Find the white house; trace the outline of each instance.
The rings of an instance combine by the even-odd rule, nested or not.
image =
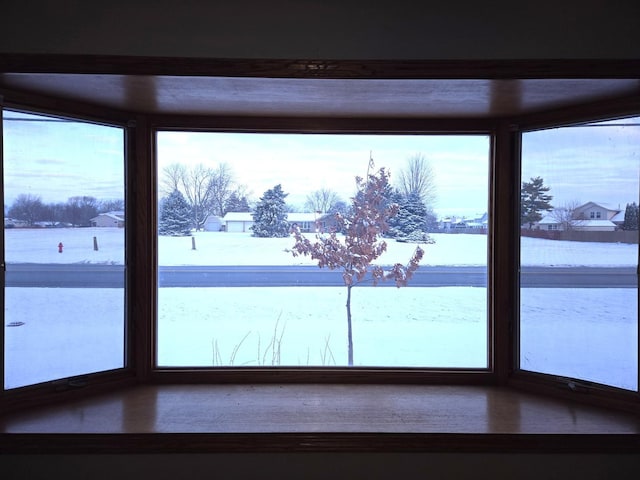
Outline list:
[[[216,232],[222,230],[223,221],[221,217],[214,215],[209,215],[204,223],[203,227],[204,231],[214,231]]]
[[[483,215],[473,218],[460,217],[453,216],[442,218],[438,223],[438,229],[446,231],[464,230],[473,229],[488,229],[488,213],[484,213]]]
[[[313,213],[287,213],[287,221],[292,225],[296,223],[302,232],[315,232],[321,230],[326,230],[330,223],[329,219],[330,215]],[[222,219],[223,229],[228,232],[251,232],[251,228],[254,224],[252,212],[228,212]]]
[[[541,220],[534,224],[533,228],[537,230],[548,230],[552,231],[559,230],[564,230],[564,227],[560,221],[556,219],[551,215],[545,215]]]
[[[123,211],[119,211],[113,212],[102,213],[97,216],[90,219],[91,225],[93,227],[108,227],[123,228],[125,225],[125,215]]]
[[[313,213],[289,213],[287,219],[290,225],[297,224],[301,232],[311,232],[326,231],[328,226],[327,219],[328,217],[332,217],[332,215]]]
[[[228,212],[222,219],[222,223],[225,231],[230,232],[251,232],[250,228],[252,227],[254,223],[252,213],[250,212]]]

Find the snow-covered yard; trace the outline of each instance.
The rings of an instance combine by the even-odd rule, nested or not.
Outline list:
[[[178,366],[247,365],[345,365],[346,357],[345,289],[336,287],[268,287],[260,288],[159,288],[158,364]],[[355,365],[375,366],[415,366],[484,368],[487,364],[486,289],[469,287],[407,288],[362,288],[354,289],[353,301]],[[6,383],[9,387],[122,366],[124,326],[122,315],[123,291],[115,289],[6,288],[5,324],[24,322],[20,327],[5,327]],[[637,302],[636,289],[524,289],[522,293],[522,366],[527,369],[589,379],[632,389],[637,388]],[[123,229],[98,229],[5,230],[6,263],[123,263]],[[195,236],[197,250],[192,250],[191,237],[159,237],[159,265],[278,265],[313,264],[308,258],[294,257],[284,250],[292,246],[292,239],[260,239],[245,234],[198,232]],[[637,245],[566,242],[523,238],[522,265],[632,266],[637,263]],[[487,237],[483,235],[435,235],[436,244],[426,246],[424,265],[486,265]],[[416,245],[388,241],[388,250],[379,263],[407,261]],[[93,251],[93,236],[98,240],[99,251]],[[57,244],[63,242],[63,253],[58,253]]]
[[[11,263],[124,263],[124,230],[109,228],[80,228],[76,229],[9,229],[5,231],[6,262]],[[247,233],[215,232],[199,232],[194,234],[197,250],[192,250],[192,237],[159,237],[159,265],[278,265],[315,264],[310,259],[303,257],[294,257],[285,250],[293,246],[292,238],[256,238]],[[632,266],[636,264],[638,246],[626,244],[566,242],[524,237],[522,241],[522,264],[527,266],[538,265]],[[487,251],[487,236],[466,234],[432,234],[437,243],[424,246],[425,256],[422,265],[486,265]],[[380,259],[381,264],[407,260],[413,252],[416,245],[387,240],[388,250]],[[99,250],[93,251],[93,236],[97,239]],[[58,253],[58,243],[63,243],[63,253]]]

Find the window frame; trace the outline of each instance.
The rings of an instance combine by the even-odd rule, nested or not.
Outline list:
[[[571,379],[558,375],[522,370],[519,365],[520,353],[519,344],[520,334],[519,301],[520,279],[518,274],[516,279],[518,299],[514,313],[513,334],[511,339],[513,356],[512,361],[513,370],[506,384],[524,390],[633,412],[640,413],[640,328],[638,328],[638,391],[633,391],[580,379]],[[520,168],[522,159],[521,140],[523,133],[554,128],[576,126],[581,124],[636,116],[640,115],[640,96],[629,99],[617,99],[523,116],[515,119],[512,126],[518,137],[518,146],[514,160],[517,165],[517,190],[519,193],[521,181]],[[518,222],[514,246],[517,252],[516,267],[520,269],[520,227]],[[640,284],[636,289],[636,296],[640,307]],[[520,194],[517,198],[518,212],[520,209]],[[640,327],[640,309],[638,315],[638,323]],[[640,263],[640,243],[638,249]],[[640,267],[637,272],[640,276]]]
[[[154,235],[152,245],[154,270],[152,326],[150,324],[152,365],[149,378],[154,382],[169,383],[275,383],[283,382],[304,383],[378,383],[383,384],[404,383],[427,384],[431,383],[485,385],[497,383],[494,332],[494,321],[491,280],[494,270],[491,264],[492,250],[495,243],[492,236],[493,219],[490,212],[487,246],[487,369],[368,367],[291,367],[160,367],[156,365],[157,351],[157,232],[153,223]],[[158,131],[177,131],[255,133],[335,134],[408,135],[488,135],[490,147],[488,154],[488,212],[495,202],[493,198],[493,177],[495,169],[494,148],[497,122],[488,119],[476,120],[453,120],[437,121],[421,119],[408,120],[285,117],[254,117],[248,118],[226,117],[185,117],[153,115],[149,124],[150,134],[155,140]],[[157,146],[154,140],[151,161],[154,184],[154,196],[152,205],[157,205]],[[156,210],[154,221],[158,218]]]
[[[479,373],[439,371],[399,373],[389,369],[363,369],[328,372],[320,367],[253,372],[217,371],[215,375],[199,369],[158,371],[154,368],[155,280],[157,276],[155,257],[157,249],[155,226],[157,222],[155,208],[149,209],[148,205],[157,205],[153,129],[159,125],[227,130],[247,128],[247,118],[162,115],[128,112],[50,96],[0,89],[6,107],[64,116],[126,127],[126,201],[127,218],[137,220],[128,226],[126,242],[128,255],[127,276],[128,353],[130,361],[125,369],[88,375],[89,382],[80,389],[70,385],[67,379],[0,392],[0,407],[5,411],[62,401],[144,383],[245,383],[286,382],[341,383],[499,385],[611,408],[640,412],[640,394],[611,388],[588,390],[587,395],[564,388],[547,375],[520,371],[515,362],[518,357],[519,253],[519,221],[518,194],[520,186],[519,153],[519,133],[524,130],[606,119],[616,116],[637,115],[640,111],[640,94],[577,106],[506,118],[458,119],[373,119],[251,118],[253,132],[258,126],[265,131],[276,131],[282,127],[319,131],[341,131],[349,124],[354,131],[378,130],[385,126],[391,134],[412,132],[441,133],[446,130],[464,133],[490,129],[491,133],[490,217],[488,284],[493,300],[489,305],[489,348],[493,361],[493,371]],[[501,73],[514,76],[526,70],[514,66]],[[458,67],[461,75],[478,75],[468,67]],[[607,78],[604,65],[594,74],[599,78]],[[587,77],[590,67],[586,69],[567,70]],[[549,76],[559,79],[557,67]],[[450,73],[446,78],[457,77]]]

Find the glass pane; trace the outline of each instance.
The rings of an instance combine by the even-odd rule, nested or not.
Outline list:
[[[5,110],[3,114],[4,149],[4,255],[6,266],[4,299],[5,357],[4,388],[13,388],[67,377],[124,367],[125,292],[124,288],[124,132],[122,128],[92,124],[69,119]]]
[[[462,368],[486,368],[488,364],[486,271],[487,261],[488,136],[435,136],[268,134],[194,132],[158,132],[159,223],[158,366],[346,366],[372,366]],[[365,207],[373,202],[374,192],[380,192],[377,212],[397,213],[388,220],[389,230],[375,239],[386,244],[386,251],[370,262],[364,261],[367,239],[342,218],[375,229],[376,222]],[[370,270],[375,264],[388,272],[395,263],[406,265],[419,246],[425,252],[412,278],[400,289],[392,278],[373,287]],[[330,245],[343,256],[329,264],[299,250],[294,257],[293,226],[311,243]],[[381,181],[374,187],[372,182],[356,185],[356,175],[367,179],[367,171]],[[359,281],[356,271],[368,263],[369,273]],[[383,187],[381,167],[391,174]],[[351,350],[349,346],[349,312],[351,316]],[[354,207],[354,198],[361,200],[359,210]]]
[[[525,133],[522,140],[520,340],[520,367],[525,370],[584,380],[632,390],[638,389],[638,304],[637,297],[639,172],[640,168],[640,117]]]

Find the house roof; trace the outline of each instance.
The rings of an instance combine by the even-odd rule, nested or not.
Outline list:
[[[544,216],[540,221],[536,222],[541,225],[556,225],[560,223],[559,221],[555,219],[551,216],[547,215],[548,216]]]
[[[314,222],[326,216],[326,214],[310,213],[288,213],[287,220],[290,222]]]
[[[325,214],[309,213],[299,213],[296,212],[292,213],[287,213],[287,220],[290,222],[314,222],[326,216]],[[242,221],[246,222],[253,221],[253,217],[251,212],[229,212],[221,219],[225,222],[232,221]]]
[[[105,213],[101,213],[97,215],[97,216],[90,219],[92,221],[97,219],[101,217],[106,217],[111,218],[118,221],[124,221],[125,217],[124,212],[109,212]]]
[[[251,212],[229,212],[221,219],[225,222],[232,221],[245,221],[243,222],[253,221],[253,217]]]
[[[621,209],[615,205],[604,202],[597,202],[591,201],[579,206],[574,210],[578,211],[591,207],[599,207],[613,212],[617,212],[621,211]]]
[[[609,220],[615,223],[623,223],[624,221],[625,215],[625,211],[621,210]]]

